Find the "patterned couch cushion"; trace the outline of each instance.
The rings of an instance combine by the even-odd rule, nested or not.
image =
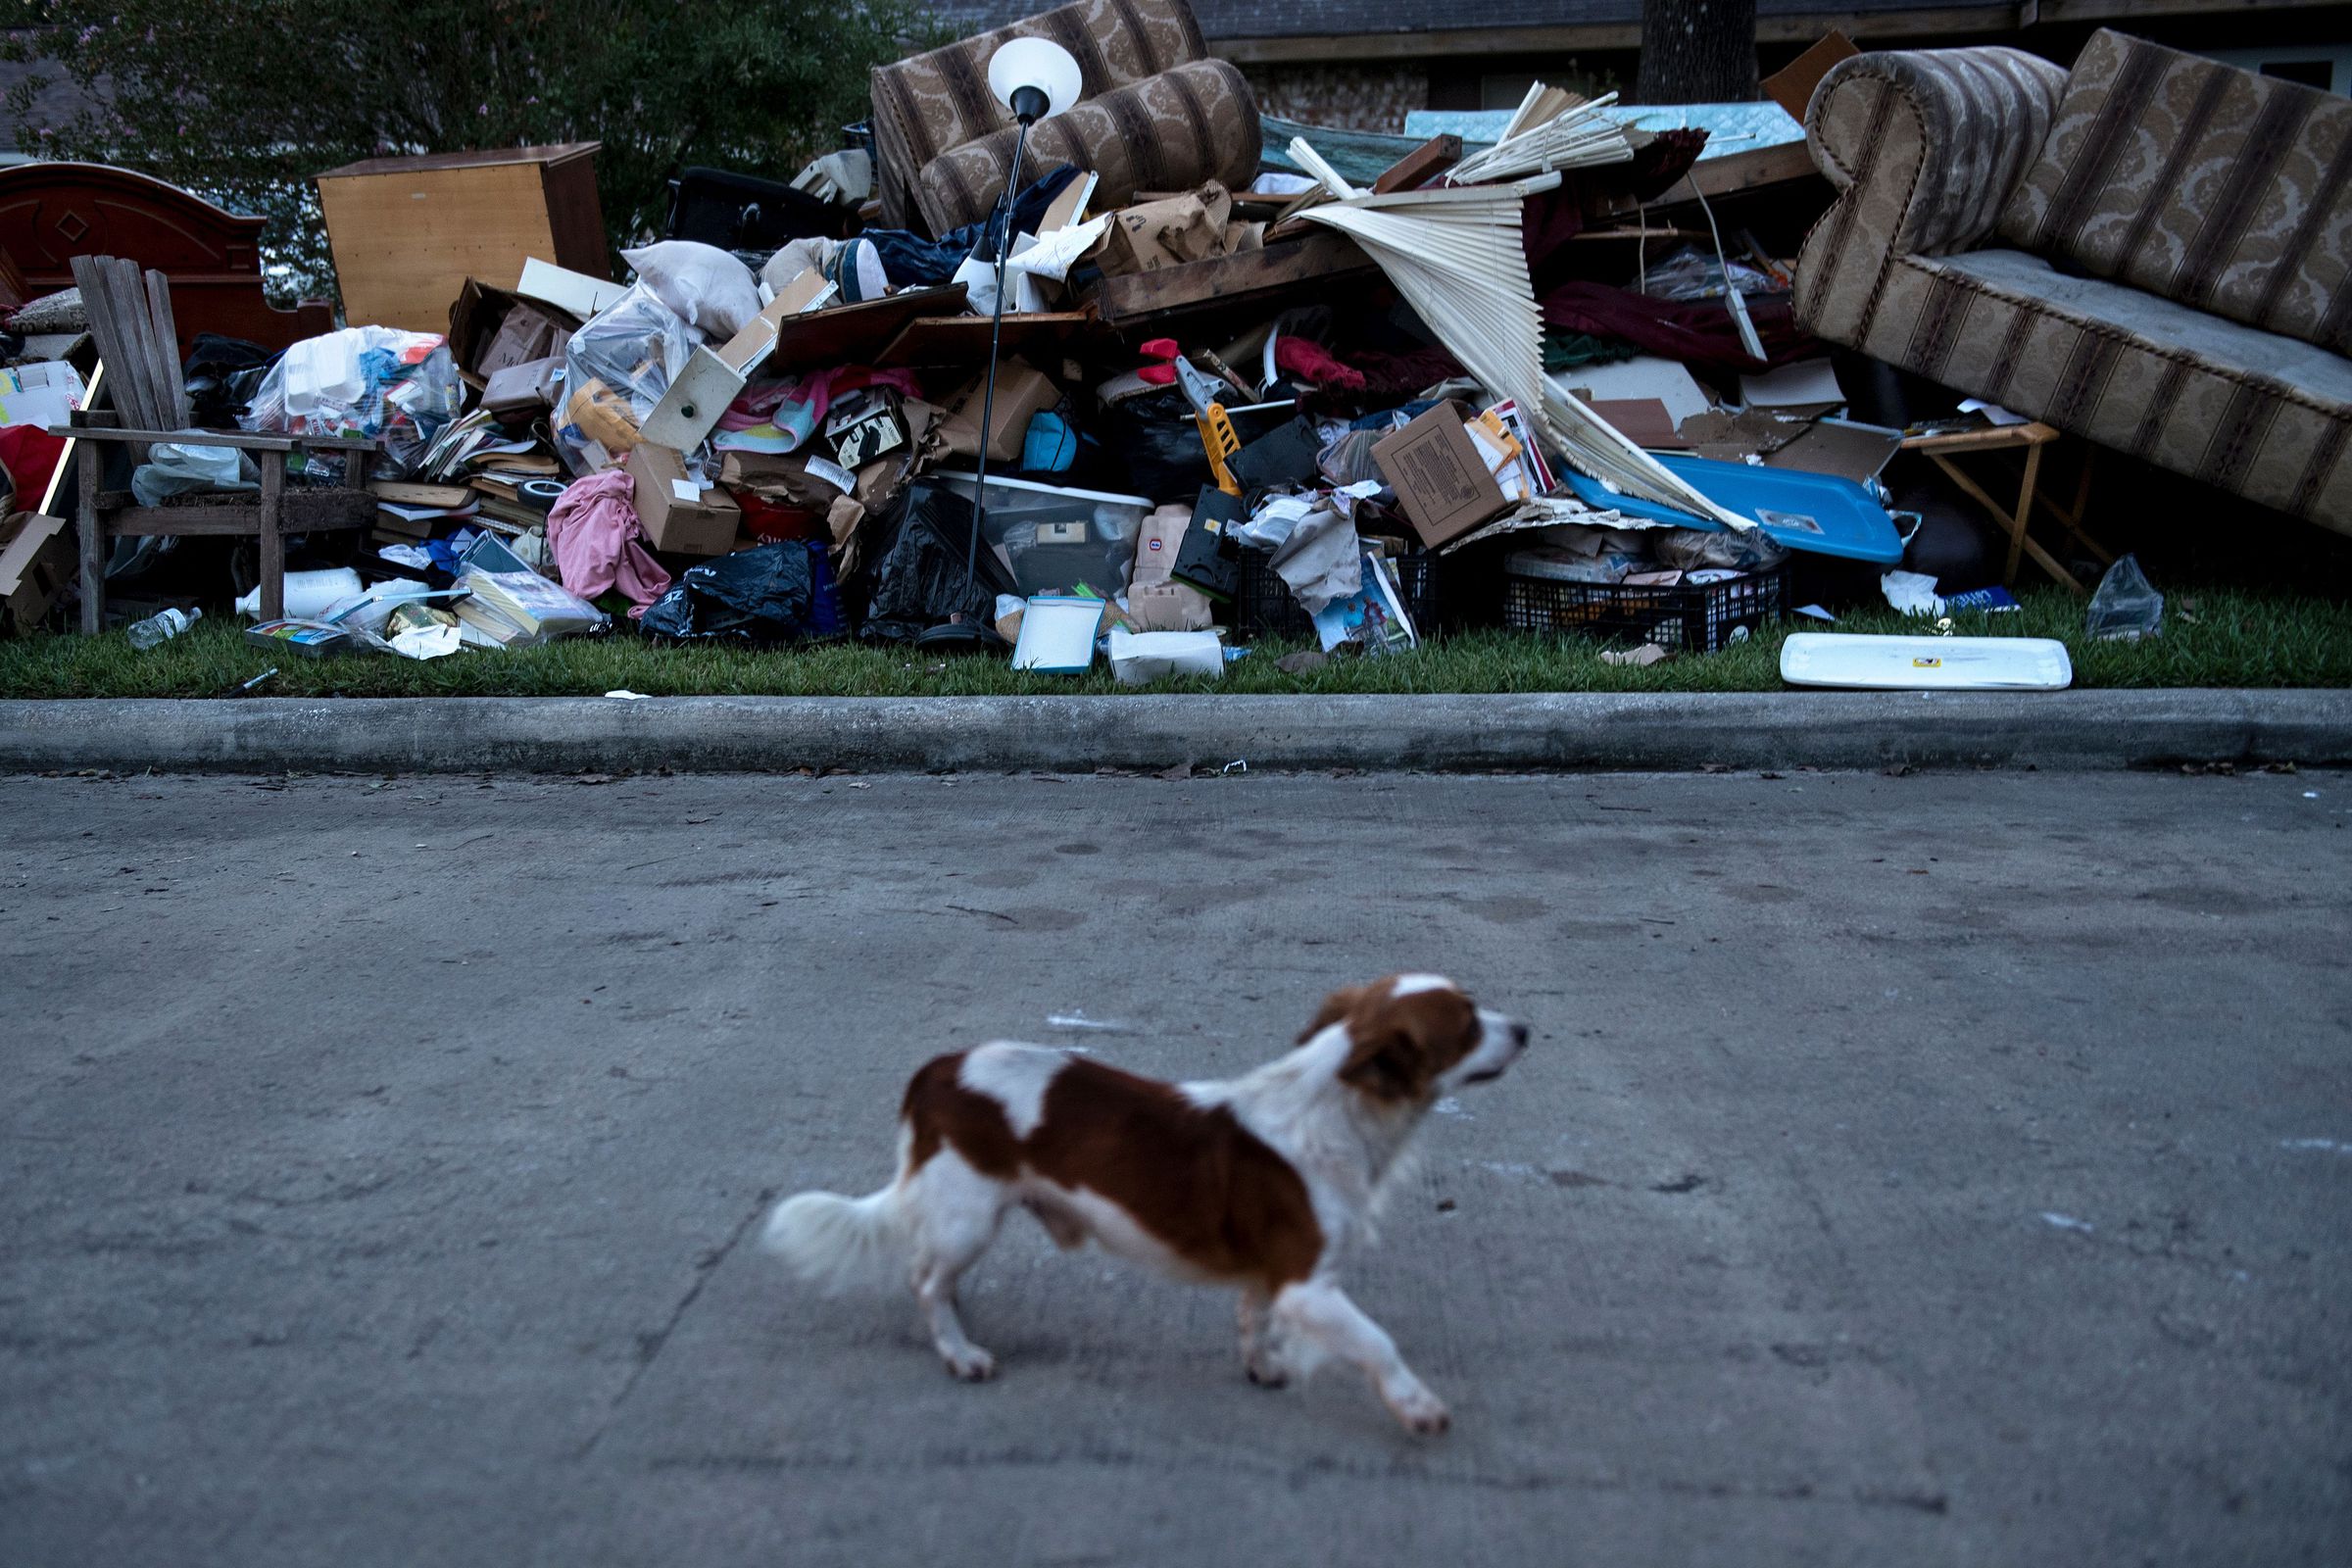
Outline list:
[[[1071,4],[871,72],[871,89],[878,187],[885,227],[909,227],[915,218],[915,184],[919,172],[936,157],[1011,124],[1009,113],[997,103],[987,86],[987,65],[999,46],[1016,36],[1045,36],[1068,49],[1081,66],[1084,96],[1091,97],[1206,57],[1206,45],[1186,0],[1078,0]]]
[[[1993,248],[1943,258],[1897,257],[1864,351],[1979,397],[2028,412],[2064,430],[2340,531],[2352,532],[2352,362],[2307,343],[2238,323],[2121,283],[2061,273],[2041,257]]]
[[[1236,189],[1246,189],[1257,172],[1263,135],[1254,99],[1239,69],[1224,60],[1202,60],[1099,95],[1036,125],[1030,133],[1024,177],[1030,179],[1060,163],[1095,172],[1101,179],[1090,206],[1099,213],[1125,204],[1138,192],[1189,190],[1213,177]],[[1009,127],[943,154],[925,166],[917,178],[916,201],[933,233],[939,233],[986,219],[1009,176],[1017,127]]]
[[[2077,59],[2045,147],[2001,213],[1997,233],[2021,249],[2061,260],[2096,276],[2115,278],[2190,307],[2344,352],[2352,349],[2352,101],[2166,49],[2103,29]]]

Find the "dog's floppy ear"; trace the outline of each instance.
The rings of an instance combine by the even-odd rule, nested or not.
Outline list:
[[[1436,1081],[1474,1047],[1479,1026],[1474,1006],[1456,991],[1439,991],[1387,999],[1355,1012],[1349,1022],[1352,1050],[1337,1075],[1343,1081],[1379,1101],[1402,1103],[1427,1100]]]
[[[1331,1024],[1338,1022],[1353,1011],[1370,988],[1365,986],[1352,986],[1336,991],[1326,998],[1314,1017],[1298,1038],[1297,1043],[1302,1045]]]
[[[1384,1019],[1366,1026],[1359,1023],[1351,1033],[1353,1044],[1348,1059],[1338,1073],[1339,1079],[1381,1102],[1407,1102],[1422,1097],[1435,1073],[1415,1033]]]

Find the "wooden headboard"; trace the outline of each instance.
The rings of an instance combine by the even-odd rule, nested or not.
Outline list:
[[[203,330],[278,347],[334,329],[332,308],[311,300],[290,311],[270,307],[264,295],[258,239],[267,220],[235,216],[178,187],[144,174],[109,166],[58,162],[0,169],[0,233],[8,236],[10,254],[32,298],[74,285],[69,263],[78,254],[123,257],[169,275],[181,355]]]

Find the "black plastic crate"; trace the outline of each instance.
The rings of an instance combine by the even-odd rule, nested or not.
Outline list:
[[[1246,548],[1240,552],[1239,585],[1230,611],[1236,632],[1243,636],[1315,640],[1312,620],[1269,564],[1270,552]],[[1451,579],[1450,563],[1431,553],[1390,559],[1407,612],[1416,633],[1424,638],[1443,628],[1444,601],[1440,592],[1441,581]]]
[[[1753,627],[1785,612],[1786,567],[1777,567],[1718,583],[1665,587],[1580,583],[1514,574],[1505,575],[1503,586],[1503,623],[1508,629],[1657,644],[1670,649],[1712,654],[1730,642],[1736,628]]]

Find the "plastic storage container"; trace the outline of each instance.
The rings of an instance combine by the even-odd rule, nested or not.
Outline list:
[[[987,510],[982,526],[985,539],[1003,549],[1023,596],[1063,593],[1085,587],[1107,599],[1125,589],[1143,523],[1153,504],[1143,497],[1094,492],[992,475],[988,480]],[[929,475],[930,480],[969,503],[976,494],[976,476],[968,472],[946,471]]]
[[[1662,587],[1576,582],[1506,568],[1503,584],[1503,624],[1514,630],[1582,635],[1604,640],[1651,641],[1670,649],[1712,654],[1728,644],[1736,628],[1752,627],[1785,612],[1786,567],[1777,567],[1715,583]]]

